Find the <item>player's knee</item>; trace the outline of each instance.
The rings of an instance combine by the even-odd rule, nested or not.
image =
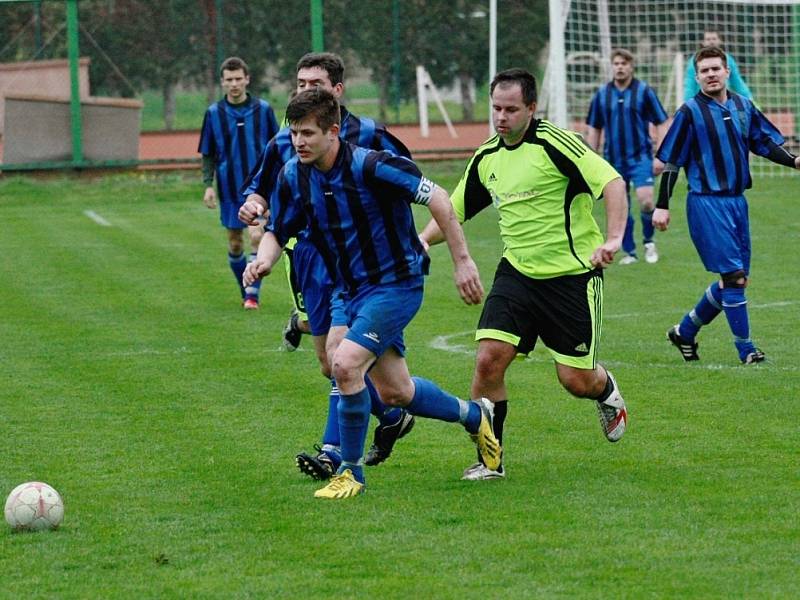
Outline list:
[[[747,274],[742,270],[735,271],[721,274],[721,279],[723,283],[723,288],[746,288],[748,279]]]
[[[505,370],[502,362],[490,352],[479,352],[476,358],[475,376],[479,381],[493,383],[502,382]]]

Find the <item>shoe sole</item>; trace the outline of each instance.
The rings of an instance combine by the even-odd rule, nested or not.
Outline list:
[[[481,418],[478,433],[469,435],[476,444],[485,465],[490,470],[497,471],[502,462],[502,448],[494,435],[492,428],[493,415],[482,401],[477,403],[481,411]]]
[[[407,435],[413,429],[415,422],[414,416],[409,413],[405,413],[404,420],[400,432],[395,439],[388,451],[384,452],[374,440],[372,446],[368,452],[364,462],[365,466],[376,466],[387,460],[393,452],[393,448],[397,441]]]
[[[321,465],[323,464],[313,457],[305,454],[300,454],[295,457],[296,465],[301,472],[315,480],[322,481],[330,479],[333,471],[330,471]]]

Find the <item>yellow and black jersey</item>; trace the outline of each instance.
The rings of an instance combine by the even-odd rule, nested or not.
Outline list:
[[[545,120],[533,120],[521,141],[513,146],[507,146],[497,134],[477,148],[451,198],[457,218],[463,223],[491,204],[498,210],[501,234],[505,247],[503,255],[517,270],[530,277],[539,279],[586,272],[592,269],[589,258],[604,239],[592,214],[593,201],[600,197],[606,184],[620,176],[613,167],[589,148],[578,134],[558,127]]]

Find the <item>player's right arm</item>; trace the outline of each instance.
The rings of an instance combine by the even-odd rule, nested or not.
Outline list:
[[[277,180],[277,176],[284,164],[284,160],[281,155],[277,134],[270,141],[265,148],[262,159],[250,175],[247,184],[242,192],[246,198],[244,204],[239,208],[238,219],[249,225],[259,225],[258,218],[268,215],[268,200]]]
[[[666,231],[670,222],[669,204],[678,176],[679,168],[686,165],[689,158],[691,144],[694,136],[690,110],[684,105],[678,109],[668,130],[657,152],[656,159],[664,165],[662,173],[657,202],[652,219],[654,227],[661,231]]]
[[[593,97],[590,106],[586,119],[587,128],[585,141],[595,152],[599,152],[600,140],[600,136],[601,132],[604,127],[604,118],[601,103],[601,91],[597,91]]]
[[[213,183],[215,164],[213,156],[203,155],[202,158],[202,173],[205,189],[203,199],[204,205],[211,209],[216,208],[216,194]]]

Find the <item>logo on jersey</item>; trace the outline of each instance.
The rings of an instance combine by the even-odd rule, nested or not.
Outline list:
[[[492,172],[489,177],[488,180],[489,183],[496,182],[497,180],[497,179],[494,173]]]
[[[375,332],[369,332],[367,333],[361,334],[368,339],[376,343],[380,343],[380,339],[378,334]]]
[[[428,206],[432,197],[435,187],[435,183],[424,177],[422,177],[415,195],[414,203]]]

